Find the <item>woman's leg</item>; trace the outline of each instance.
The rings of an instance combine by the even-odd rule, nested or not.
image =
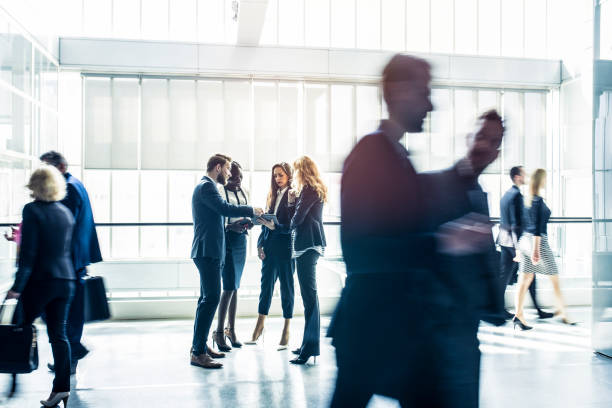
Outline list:
[[[296,259],[297,267],[297,271],[301,295],[303,300],[305,320],[304,335],[301,348],[301,354],[307,356],[316,356],[320,354],[320,316],[316,280],[316,266],[320,254],[312,249]]]
[[[235,321],[237,312],[237,308],[238,290],[235,290],[231,292],[231,299],[229,303],[228,316],[228,323],[227,327],[231,330],[233,331],[235,327]]]
[[[555,296],[556,303],[557,309],[556,309],[558,313],[562,318],[566,318],[566,308],[564,300],[561,292],[560,285],[559,277],[558,273],[553,275],[549,275],[553,288]]]
[[[531,283],[534,277],[534,273],[520,273],[519,276],[518,289],[516,293],[516,318],[525,324],[523,312],[524,312],[524,303],[526,294]]]
[[[217,314],[218,321],[217,322],[217,327],[216,332],[223,332],[224,328],[225,320],[230,302],[232,297],[233,291],[229,290],[223,290],[220,300],[218,309]]]

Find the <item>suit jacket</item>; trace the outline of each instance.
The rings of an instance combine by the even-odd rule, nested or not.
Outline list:
[[[299,251],[316,246],[326,247],[326,241],[322,219],[323,202],[314,190],[309,186],[304,186],[297,200],[294,214],[291,220],[290,229],[295,230],[293,242],[293,250]]]
[[[214,181],[209,176],[204,176],[194,190],[192,198],[192,213],[194,225],[194,235],[191,253],[191,258],[207,257],[219,259],[224,259],[225,250],[224,217],[253,217],[253,210],[251,206],[239,206],[230,204],[223,199],[218,190]]]
[[[102,261],[102,258],[97,235],[91,206],[88,194],[82,183],[76,178],[69,173],[64,174],[67,185],[67,196],[60,202],[70,210],[74,217],[75,222],[72,240],[71,252],[71,256],[74,268],[77,273],[81,270],[81,275],[85,274],[83,268],[90,264]]]
[[[516,247],[524,229],[524,211],[523,196],[517,186],[513,185],[504,195],[500,202],[500,231],[498,241],[502,246],[511,247]]]
[[[269,256],[287,260],[291,259],[292,251],[291,253],[292,245],[290,224],[295,211],[295,206],[288,204],[288,195],[289,189],[282,196],[276,214],[279,223],[273,231],[262,225],[262,229],[257,242],[257,247],[263,247],[266,257]],[[273,213],[274,208],[270,208],[268,213]]]
[[[526,212],[526,226],[525,230],[535,236],[540,236],[547,233],[547,224],[551,215],[551,211],[544,201],[542,197],[538,196],[534,196],[530,207]]]
[[[52,202],[34,201],[23,207],[22,235],[20,251],[16,276],[14,284],[10,289],[20,294],[27,285],[33,283],[43,283],[52,279],[58,279],[75,280],[75,272],[71,257],[71,243],[75,221],[71,213],[65,206],[58,202]]]

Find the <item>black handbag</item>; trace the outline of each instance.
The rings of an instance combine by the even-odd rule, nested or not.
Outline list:
[[[37,369],[39,364],[38,348],[37,343],[37,331],[34,325],[25,326],[18,324],[0,324],[0,355],[0,373],[5,373],[12,374],[12,384],[9,394],[9,398],[13,395],[16,389],[16,374],[29,373]],[[0,322],[5,306],[4,300],[0,306]]]
[[[84,282],[84,314],[85,322],[90,322],[106,320],[111,317],[103,278],[98,276],[85,276],[83,280]]]

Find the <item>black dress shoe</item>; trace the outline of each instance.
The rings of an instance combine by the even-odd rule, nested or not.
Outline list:
[[[550,312],[540,311],[542,310],[538,311],[538,315],[539,319],[544,319],[551,318],[555,315],[554,314]]]

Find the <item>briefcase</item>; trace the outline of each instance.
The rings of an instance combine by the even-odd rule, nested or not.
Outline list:
[[[106,294],[106,291],[103,278],[98,276],[86,276],[84,279],[84,314],[85,322],[92,322],[110,319],[110,312]]]
[[[24,326],[16,324],[0,324],[0,373],[9,373],[13,374],[24,373],[29,373],[37,369],[39,362],[37,342],[37,331],[34,325]],[[4,301],[0,306],[0,322],[4,309]]]

